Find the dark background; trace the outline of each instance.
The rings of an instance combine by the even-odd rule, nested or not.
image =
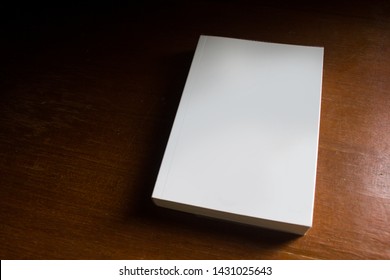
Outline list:
[[[390,5],[387,1],[169,1],[132,3],[124,1],[99,4],[89,1],[80,3],[62,2],[1,3],[0,8],[0,259],[313,259],[390,259],[390,48]],[[321,125],[316,196],[313,228],[303,237],[203,218],[155,207],[150,197],[197,41],[201,34],[265,41],[325,47]]]

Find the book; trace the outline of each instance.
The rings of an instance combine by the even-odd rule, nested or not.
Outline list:
[[[290,45],[202,35],[199,39],[156,181],[152,196],[153,202],[159,206],[206,216],[303,235],[312,226],[317,162],[324,48],[320,47]]]

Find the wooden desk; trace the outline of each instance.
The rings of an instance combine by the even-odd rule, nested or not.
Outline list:
[[[280,1],[260,4],[255,1],[198,1],[185,4],[126,4],[97,7],[93,4],[72,6],[10,8],[1,30],[0,105],[0,259],[307,259],[390,259],[390,5],[385,1],[348,4],[333,3],[321,4],[316,1],[301,1],[290,4]],[[322,110],[314,225],[307,235],[299,238],[286,234],[197,217],[191,215],[158,208],[152,204],[150,197],[195,47],[200,34],[325,47]]]

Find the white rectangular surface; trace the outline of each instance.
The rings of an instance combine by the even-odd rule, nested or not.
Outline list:
[[[300,234],[304,234],[312,225],[318,143],[322,79],[323,48],[269,43],[210,36],[201,36],[199,40],[154,189],[152,198],[157,205],[193,213]]]

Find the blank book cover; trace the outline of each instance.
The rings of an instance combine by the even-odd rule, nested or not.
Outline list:
[[[322,80],[323,48],[260,42],[211,36],[201,36],[198,43],[156,182],[152,197],[157,205],[187,212],[300,234],[304,234],[312,225],[318,144]]]

